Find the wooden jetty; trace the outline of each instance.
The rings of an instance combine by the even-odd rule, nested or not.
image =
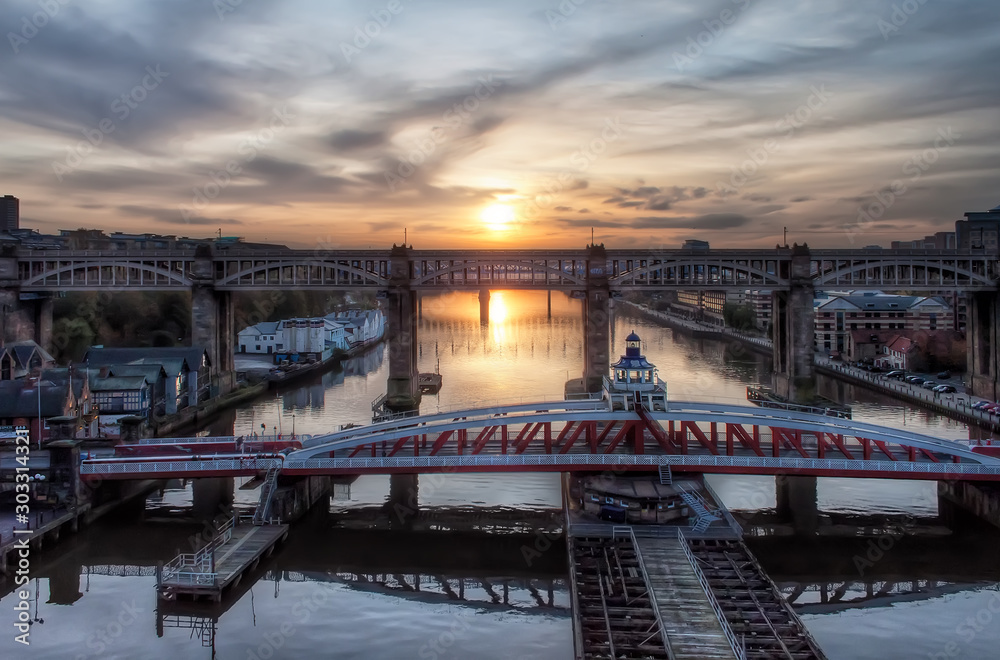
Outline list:
[[[289,526],[285,524],[272,524],[260,525],[238,524],[234,517],[219,530],[219,535],[204,548],[195,553],[184,553],[157,570],[157,590],[159,598],[169,600],[188,598],[193,600],[206,599],[217,602],[221,601],[223,590],[237,585],[245,573],[256,568],[261,558],[270,556],[276,544],[287,537]]]

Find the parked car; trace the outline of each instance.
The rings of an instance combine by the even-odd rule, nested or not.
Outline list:
[[[943,380],[951,378],[951,374],[948,370],[937,373],[937,378]]]
[[[926,380],[921,383],[921,387],[925,389],[932,390],[940,384],[932,380]]]
[[[934,388],[934,391],[941,393],[954,393],[957,391],[955,387],[951,385],[946,384],[942,384]]]
[[[905,371],[899,370],[892,370],[885,374],[885,378],[897,379],[901,379],[905,377]]]
[[[981,409],[992,414],[996,414],[1000,413],[1000,403],[989,403]]]
[[[919,376],[910,376],[904,380],[909,383],[916,385],[922,384],[926,380]]]
[[[978,401],[970,405],[971,409],[980,410],[992,404],[987,401]]]

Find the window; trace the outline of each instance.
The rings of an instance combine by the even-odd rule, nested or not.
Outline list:
[[[608,504],[614,504],[614,498],[609,496],[605,498],[605,503]]]

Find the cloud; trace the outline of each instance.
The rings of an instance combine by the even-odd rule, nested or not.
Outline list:
[[[653,216],[637,217],[630,225],[635,228],[684,229],[718,230],[731,229],[745,226],[751,222],[750,218],[744,215],[735,213],[716,213],[687,218],[678,218]]]
[[[240,225],[244,224],[241,220],[229,218],[216,218],[198,215],[186,217],[176,208],[164,208],[135,205],[122,205],[117,208],[125,215],[151,219],[157,222],[172,224],[208,225],[219,227],[225,227],[231,225]]]
[[[387,137],[385,133],[380,131],[365,131],[359,130],[347,129],[334,132],[328,137],[328,143],[335,151],[342,152],[347,152],[381,146],[387,142]]]
[[[560,218],[556,220],[565,225],[573,227],[584,227],[621,228],[629,226],[626,223],[606,220],[594,219]]]

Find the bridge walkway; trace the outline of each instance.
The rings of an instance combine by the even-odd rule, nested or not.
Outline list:
[[[684,541],[677,537],[662,536],[652,537],[637,536],[636,540],[650,581],[650,585],[661,616],[662,623],[676,660],[690,659],[732,659],[736,657],[709,599],[700,583],[697,575],[681,545]]]

